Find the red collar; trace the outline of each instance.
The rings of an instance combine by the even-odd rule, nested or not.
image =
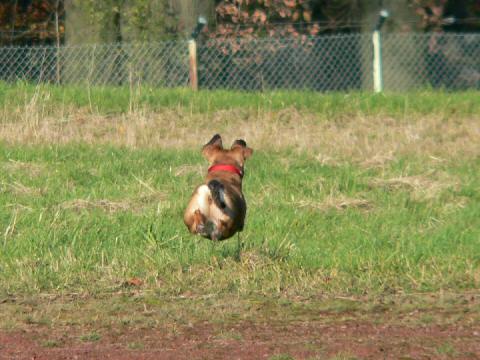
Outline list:
[[[233,165],[220,164],[216,164],[209,167],[208,172],[209,173],[217,171],[224,171],[234,173],[240,176],[241,177],[243,177],[243,171],[237,167]]]

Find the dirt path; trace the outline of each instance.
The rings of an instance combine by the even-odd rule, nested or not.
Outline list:
[[[132,331],[125,330],[120,333],[103,331],[98,340],[81,339],[74,328],[51,329],[35,326],[25,331],[0,332],[0,359],[192,359],[328,359],[332,358],[393,359],[480,359],[480,324],[462,325],[431,325],[409,326],[377,324],[352,320],[335,324],[330,321],[296,322],[270,324],[264,323],[241,322],[228,326],[203,323],[177,328],[175,333],[159,329],[136,329]]]
[[[0,359],[54,360],[59,359],[258,359],[284,360],[297,359],[480,359],[480,293],[474,291],[467,293],[440,293],[372,298],[287,298],[257,297],[253,298],[221,297],[162,298],[147,292],[134,292],[118,296],[88,297],[61,297],[5,298],[0,304]]]

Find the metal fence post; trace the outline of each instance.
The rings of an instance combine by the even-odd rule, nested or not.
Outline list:
[[[382,62],[381,39],[380,30],[375,30],[372,35],[373,47],[373,76],[374,92],[378,93],[383,91],[383,66]]]
[[[197,91],[198,89],[198,81],[197,60],[197,49],[196,40],[191,38],[188,42],[189,56],[189,73],[190,85],[192,89],[192,90]]]
[[[383,91],[383,73],[382,50],[382,46],[381,35],[380,31],[385,21],[389,15],[388,11],[382,10],[380,12],[378,20],[372,35],[373,49],[373,76],[374,92],[378,93]]]

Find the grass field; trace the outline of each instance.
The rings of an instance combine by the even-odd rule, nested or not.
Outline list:
[[[322,297],[368,297],[449,292],[462,294],[480,289],[480,104],[478,92],[450,93],[428,91],[402,95],[287,93],[248,94],[231,92],[191,92],[184,90],[55,88],[4,84],[0,86],[0,229],[0,298],[78,295],[104,297],[134,288],[158,298],[180,297],[253,298],[260,296],[286,300]],[[194,187],[202,181],[207,166],[198,149],[216,132],[223,134],[226,143],[242,137],[256,151],[246,167],[244,189],[249,208],[241,249],[235,239],[215,244],[186,232],[181,215]]]

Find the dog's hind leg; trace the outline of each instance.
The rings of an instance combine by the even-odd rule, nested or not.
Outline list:
[[[204,216],[201,212],[201,211],[197,209],[194,213],[193,216],[193,223],[192,227],[195,233],[199,234],[204,235],[206,231],[206,220]]]
[[[190,201],[184,214],[184,223],[188,228],[191,233],[196,234],[206,235],[208,231],[207,226],[209,214],[209,205],[211,202],[210,191],[207,185],[202,185],[197,188],[194,193]]]

